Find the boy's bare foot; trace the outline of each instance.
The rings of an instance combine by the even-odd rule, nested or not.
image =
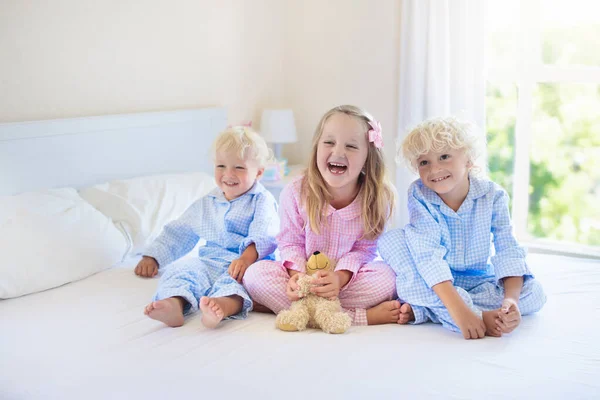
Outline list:
[[[173,297],[153,302],[152,302],[145,307],[144,314],[151,318],[162,322],[171,327],[178,327],[183,325],[184,321],[182,300]]]
[[[500,329],[501,333],[509,333],[518,327],[521,321],[521,316],[520,312],[517,307],[517,310],[513,309],[507,312],[503,311],[502,309],[498,310],[497,318],[496,323],[497,328]]]
[[[490,311],[483,311],[482,313],[483,321],[486,327],[486,335],[488,336],[499,337],[503,334],[498,326],[496,321],[499,320],[498,314],[499,310],[494,310]]]
[[[214,299],[205,296],[200,299],[200,308],[202,312],[202,317],[201,322],[208,328],[215,328],[221,321],[224,317],[224,312],[219,304],[218,299]]]
[[[391,301],[386,301],[379,304],[378,305],[367,310],[367,319],[368,325],[375,325],[391,323],[397,323],[401,312],[401,306],[399,300],[393,300]]]
[[[415,320],[414,312],[413,311],[411,305],[407,303],[403,303],[400,308],[400,313],[398,321],[399,324],[406,324],[410,322]]]

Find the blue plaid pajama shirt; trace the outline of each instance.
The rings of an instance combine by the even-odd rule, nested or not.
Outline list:
[[[410,304],[415,312],[415,324],[432,321],[455,331],[460,331],[441,301],[432,289],[434,285],[446,281],[451,281],[466,304],[480,317],[483,310],[499,309],[504,298],[503,277],[524,276],[524,283],[519,302],[520,311],[523,315],[539,311],[547,299],[539,282],[535,280],[526,263],[526,253],[513,236],[508,204],[509,200],[507,193],[498,185],[488,180],[470,176],[470,186],[468,194],[457,212],[448,207],[439,196],[419,179],[410,185],[408,202],[410,222],[404,229],[396,229],[385,233],[378,241],[378,248],[382,257],[395,270],[397,277],[396,283],[399,299]]]
[[[277,204],[273,196],[257,181],[250,190],[243,195],[231,201],[227,200],[220,189],[216,188],[208,194],[191,205],[178,219],[167,224],[161,233],[143,254],[156,259],[161,270],[168,265],[160,280],[154,301],[177,296],[184,298],[188,303],[184,308],[185,313],[198,311],[199,300],[202,296],[217,297],[237,295],[243,299],[243,307],[240,313],[231,317],[235,319],[245,318],[252,307],[252,301],[243,286],[229,276],[227,271],[231,262],[239,257],[250,244],[254,243],[258,254],[258,259],[275,259],[273,254],[276,249],[275,237],[279,229],[279,220]],[[192,250],[201,238],[206,240],[206,245],[199,247],[198,258],[187,258],[174,262]]]

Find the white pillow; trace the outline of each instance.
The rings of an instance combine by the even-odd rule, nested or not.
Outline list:
[[[143,253],[147,247],[160,233],[165,225],[178,217],[195,201],[203,196],[216,187],[214,177],[202,172],[195,173],[158,175],[115,181],[80,190],[80,196],[116,223],[121,225],[129,235],[132,246],[130,253],[134,255]]]
[[[110,267],[121,260],[125,253],[128,245],[125,237],[114,225],[111,220],[80,198],[75,189],[67,188],[35,192],[11,196],[0,196],[0,299],[11,298],[59,286],[85,277]]]

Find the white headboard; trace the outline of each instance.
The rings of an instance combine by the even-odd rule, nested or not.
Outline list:
[[[116,179],[163,173],[202,171],[210,172],[213,168],[209,151],[214,138],[226,127],[226,110],[221,107],[191,110],[127,114],[93,117],[0,124],[0,195],[57,187],[80,187]]]

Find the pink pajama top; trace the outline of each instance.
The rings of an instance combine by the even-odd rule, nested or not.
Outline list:
[[[287,268],[301,272],[305,272],[305,265],[307,260],[313,252],[318,251],[324,253],[337,264],[334,270],[347,270],[353,272],[352,282],[361,266],[374,260],[378,257],[376,240],[360,239],[364,232],[361,214],[361,199],[359,194],[350,205],[338,210],[330,205],[327,206],[327,224],[321,227],[320,234],[316,234],[310,227],[308,215],[301,205],[301,187],[304,176],[297,178],[284,188],[280,197],[280,232],[277,237],[281,259]]]

